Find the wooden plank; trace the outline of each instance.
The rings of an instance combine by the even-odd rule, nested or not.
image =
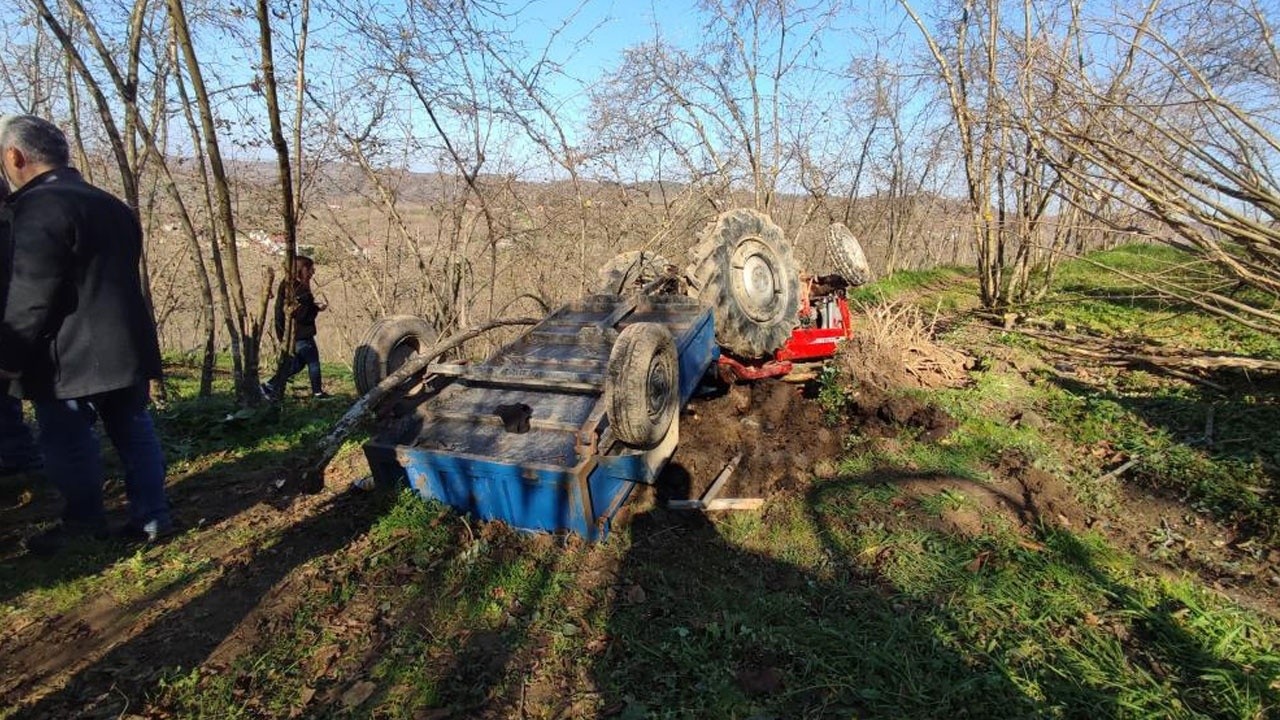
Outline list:
[[[511,367],[491,367],[483,365],[465,365],[440,363],[426,366],[426,373],[454,377],[461,380],[485,383],[514,388],[533,388],[557,391],[588,392],[599,392],[603,389],[604,375],[600,373],[515,368]]]
[[[732,504],[741,502],[750,505],[753,499],[739,500],[716,500],[715,498],[736,469],[743,457],[743,453],[737,453],[718,475],[706,492],[698,500],[668,500],[667,508],[681,510],[710,510],[717,503],[725,503]],[[751,507],[737,508],[716,506],[715,509],[755,509]],[[761,505],[764,500],[757,500]]]
[[[615,338],[604,335],[585,335],[580,332],[581,328],[577,328],[572,331],[560,332],[553,330],[532,330],[525,337],[529,342],[541,345],[576,345],[591,348],[602,347],[607,348],[612,347]]]
[[[743,456],[742,452],[734,456],[717,477],[712,484],[700,499],[704,505],[709,504],[719,493],[739,464]]]
[[[595,356],[560,357],[535,355],[526,351],[539,347],[535,345],[517,349],[517,351],[496,355],[483,364],[489,367],[503,367],[526,368],[538,371],[545,369],[570,369],[591,372],[599,372],[604,370],[607,364],[607,357]]]
[[[703,510],[708,511],[758,510],[763,507],[764,501],[762,498],[734,498],[732,499],[725,498],[712,500],[704,505]]]
[[[604,318],[594,324],[601,328],[611,328],[636,309],[637,303],[635,296],[632,296],[622,302],[610,313]]]
[[[764,506],[764,498],[718,498],[705,503],[700,500],[672,500],[667,502],[667,508],[675,510],[728,511],[741,510],[758,510]]]
[[[497,414],[477,414],[454,412],[428,411],[421,414],[422,419],[427,422],[439,421],[501,426],[505,425],[502,420]],[[578,429],[576,425],[531,417],[529,420],[530,430],[547,430],[559,432],[575,433]]]

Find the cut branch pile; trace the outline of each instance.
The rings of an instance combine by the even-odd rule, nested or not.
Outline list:
[[[854,318],[854,335],[840,352],[840,366],[845,375],[862,387],[883,392],[902,387],[935,388],[961,386],[969,380],[967,369],[972,366],[971,358],[959,350],[943,346],[934,341],[936,317],[928,320],[918,306],[899,301],[862,305]]]

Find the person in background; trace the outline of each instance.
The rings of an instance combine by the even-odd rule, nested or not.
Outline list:
[[[0,381],[0,478],[28,472],[38,471],[43,465],[32,432],[24,420],[21,399],[11,395],[8,381]],[[0,172],[0,241],[3,245],[0,249],[0,318],[3,314],[4,300],[7,296],[12,250],[9,246],[8,217],[7,201],[9,194],[9,186]]]
[[[149,410],[148,382],[161,376],[161,363],[156,328],[143,295],[139,269],[143,233],[136,214],[116,197],[87,183],[70,165],[66,136],[49,121],[33,116],[0,117],[0,167],[13,190],[7,204],[9,241],[13,255],[8,297],[0,329],[0,378],[21,381],[23,392],[35,408],[46,473],[66,502],[61,524],[28,539],[27,548],[33,554],[52,554],[72,539],[107,535],[103,496],[105,477],[100,443],[93,429],[99,419],[123,463],[130,518],[118,535],[127,540],[150,542],[171,534],[174,528],[164,485],[165,461]]]
[[[283,279],[277,289],[274,308],[274,327],[277,338],[284,342],[286,329],[286,305],[294,323],[294,345],[293,354],[275,377],[260,386],[264,396],[273,397],[286,386],[288,381],[304,367],[308,369],[312,396],[316,398],[331,397],[323,389],[321,367],[316,337],[316,317],[328,306],[316,302],[310,284],[314,274],[314,262],[310,257],[299,256],[294,259],[292,279]]]

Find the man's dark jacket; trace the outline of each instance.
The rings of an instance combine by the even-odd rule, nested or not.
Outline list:
[[[12,253],[8,292],[0,333],[0,369],[20,372],[25,396],[32,399],[74,399],[127,387],[160,377],[161,362],[154,322],[142,294],[139,265],[142,243],[141,227],[132,211],[114,196],[85,182],[77,170],[64,167],[38,176],[12,194],[0,212],[0,230],[10,235],[0,246]]]

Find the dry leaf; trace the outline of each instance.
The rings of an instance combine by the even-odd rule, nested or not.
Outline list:
[[[990,557],[990,551],[982,551],[974,559],[967,564],[966,569],[971,572],[976,572],[978,571],[987,564]]]
[[[305,708],[314,696],[316,692],[314,688],[309,687],[305,687],[301,690],[299,699],[296,705],[290,710],[289,717],[292,718],[300,717],[306,712]]]
[[[639,604],[645,602],[647,595],[641,586],[637,585],[630,585],[624,592],[623,598],[626,603],[631,604]]]
[[[369,681],[362,681],[352,686],[345,691],[341,697],[341,701],[344,706],[349,709],[357,707],[366,701],[373,693],[376,689],[376,684]]]

